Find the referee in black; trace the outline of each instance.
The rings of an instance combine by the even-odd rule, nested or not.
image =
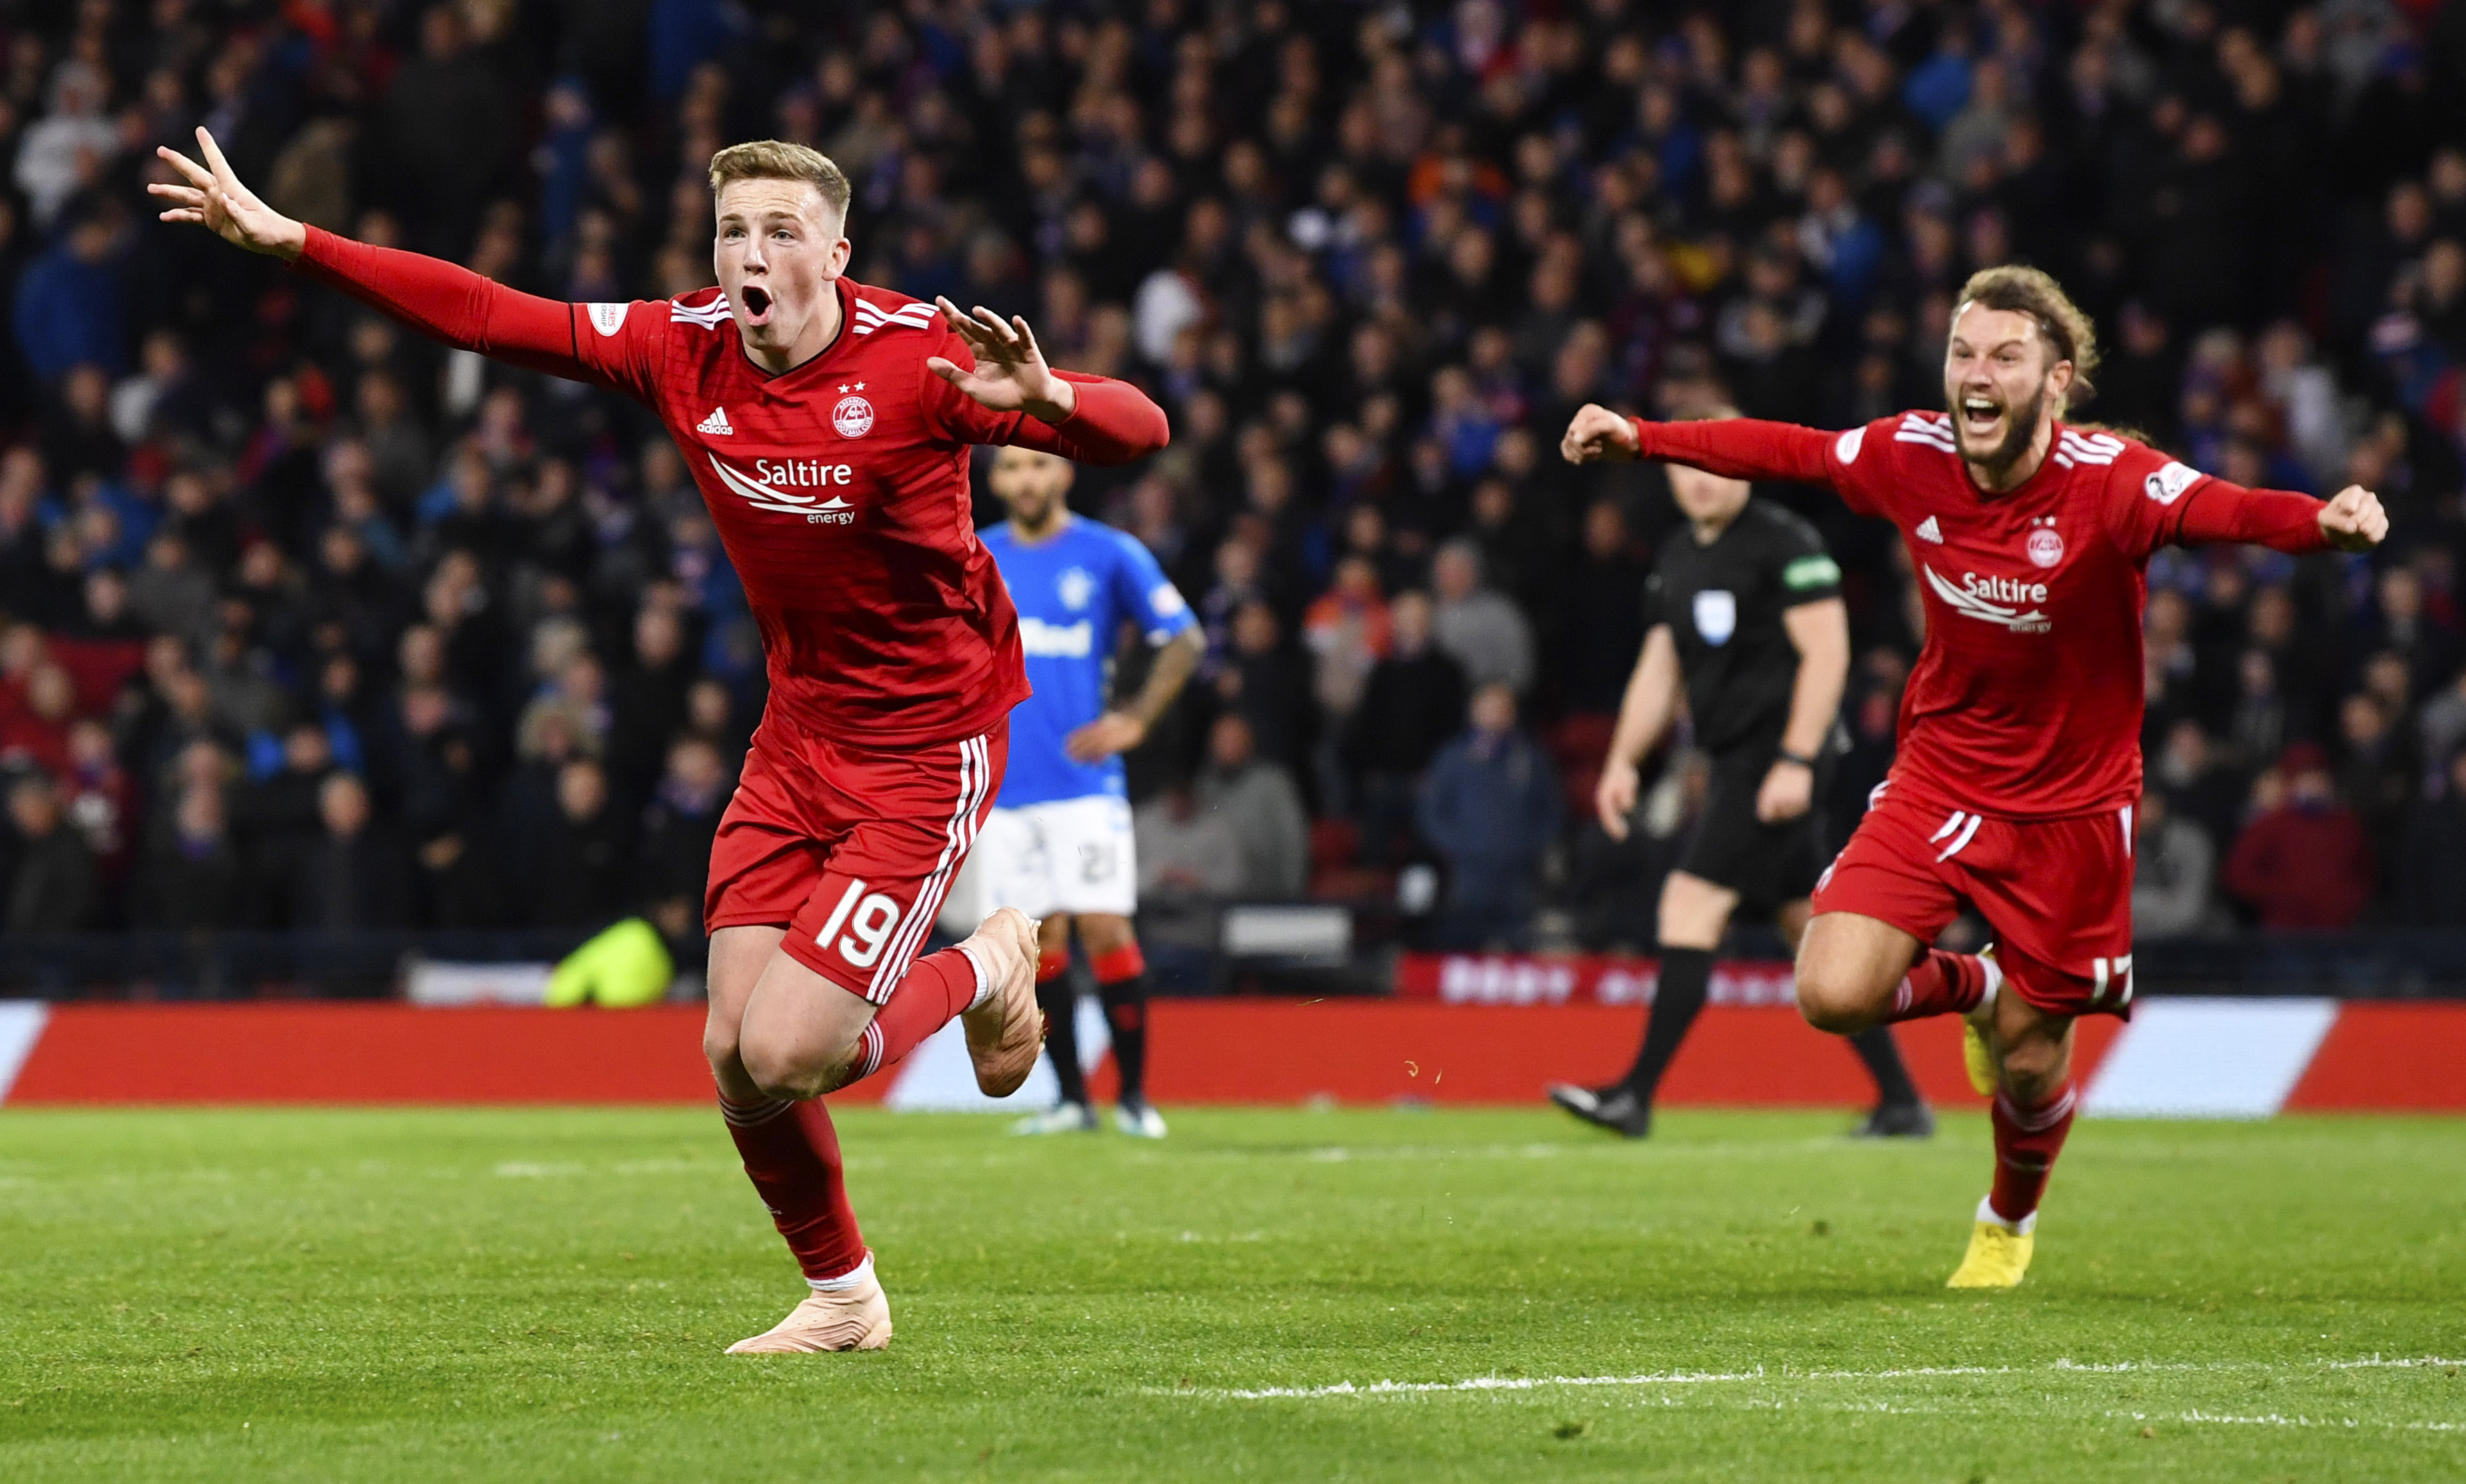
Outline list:
[[[1551,1099],[1580,1118],[1633,1138],[1648,1135],[1657,1083],[1704,1004],[1715,952],[1734,911],[1774,913],[1793,954],[1810,914],[1809,898],[1826,862],[1816,800],[1832,752],[1849,663],[1848,626],[1837,566],[1809,524],[1778,504],[1753,496],[1749,483],[1670,463],[1668,483],[1689,528],[1665,541],[1647,588],[1647,640],[1626,689],[1595,799],[1600,821],[1613,840],[1625,840],[1639,793],[1639,765],[1670,731],[1683,688],[1696,744],[1712,757],[1711,785],[1699,821],[1658,900],[1659,978],[1637,1058],[1622,1079],[1603,1088],[1556,1085]],[[1927,1136],[1934,1118],[1910,1081],[1888,1026],[1850,1039],[1879,1089],[1879,1102],[1858,1132],[1864,1136]],[[1568,430],[1572,445],[1591,418],[1617,416],[1587,405]]]

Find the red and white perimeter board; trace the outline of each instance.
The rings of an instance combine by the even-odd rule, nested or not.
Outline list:
[[[303,1001],[190,1004],[0,1003],[0,1100],[13,1106],[189,1104],[702,1103],[712,1094],[700,1052],[701,1010],[684,1005],[617,1012]],[[1165,1105],[1339,1103],[1533,1104],[1551,1081],[1605,1081],[1627,1064],[1653,979],[1650,961],[1427,956],[1403,960],[1395,1000],[1161,1000],[1152,1006],[1151,1094]],[[2158,999],[2140,1001],[2130,1025],[2101,1016],[2081,1021],[2076,1061],[2092,1115],[2258,1117],[2285,1110],[2466,1111],[2466,1003],[2263,999]],[[1707,1011],[1664,1083],[1666,1103],[1724,1106],[1858,1106],[1872,1095],[1861,1068],[1843,1043],[1806,1027],[1789,1004],[1786,965],[1725,967]],[[976,1094],[956,1023],[900,1066],[833,1098],[924,1111],[1042,1107],[1054,1095],[1047,1068],[1000,1105]],[[1956,1023],[1941,1019],[1898,1027],[1905,1053],[1925,1094],[1942,1106],[1977,1106],[1962,1073]],[[1078,1023],[1100,1096],[1110,1091],[1102,1017],[1085,1003]]]

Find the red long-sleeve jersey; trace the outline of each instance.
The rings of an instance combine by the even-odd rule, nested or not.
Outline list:
[[[839,338],[818,357],[774,377],[746,356],[722,292],[710,288],[664,302],[572,304],[521,294],[441,260],[348,241],[312,227],[296,268],[460,349],[631,394],[659,414],[690,467],[763,634],[773,708],[794,725],[848,745],[910,748],[983,733],[1028,693],[1014,607],[972,521],[967,450],[976,443],[1025,445],[1090,463],[1120,463],[1165,446],[1165,415],[1133,386],[1070,372],[1078,407],[1063,425],[985,408],[925,369],[930,355],[971,365],[970,349],[930,304],[841,278],[836,285],[843,320]]]
[[[1827,483],[1855,511],[1892,521],[1905,540],[1926,613],[1925,644],[1903,696],[1893,792],[1994,818],[2045,819],[2108,812],[2137,801],[2141,788],[2142,627],[2147,558],[2162,545],[2206,541],[2252,541],[2295,553],[2323,549],[2316,500],[2297,493],[2245,488],[2198,472],[2141,443],[2108,432],[2057,425],[2049,457],[2030,480],[2004,495],[1984,494],[1966,474],[1947,415],[1912,412],[1836,434],[1754,419],[1638,424],[1642,456],[1692,465],[1724,477]]]

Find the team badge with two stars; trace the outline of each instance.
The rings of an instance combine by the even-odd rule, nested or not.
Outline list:
[[[833,407],[831,417],[832,425],[841,436],[851,438],[863,437],[872,429],[875,419],[875,412],[871,403],[863,394],[847,394]],[[863,382],[841,384],[839,390],[844,393],[863,392]]]

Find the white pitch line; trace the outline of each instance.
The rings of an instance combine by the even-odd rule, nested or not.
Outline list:
[[[1365,1383],[1347,1382],[1316,1386],[1238,1388],[1148,1387],[1149,1393],[1209,1400],[1308,1400],[1444,1393],[1526,1391],[1553,1388],[1668,1386],[1768,1381],[1861,1382],[2041,1373],[2127,1374],[2132,1373],[2387,1369],[2466,1365],[2466,1361],[2440,1357],[2387,1358],[2376,1356],[2352,1360],[2292,1363],[2254,1361],[2184,1362],[2079,1362],[2062,1358],[2044,1367],[1983,1366],[1933,1366],[1851,1370],[1768,1370],[1760,1365],[1745,1370],[1648,1373],[1621,1376],[1485,1377],[1431,1382],[1382,1381]]]
[[[2137,1421],[2179,1422],[2210,1425],[2232,1425],[2354,1429],[2369,1427],[2405,1430],[2452,1432],[2466,1431],[2466,1424],[2443,1421],[2423,1421],[2365,1423],[2353,1418],[2314,1418],[2298,1414],[2291,1417],[2282,1414],[2238,1415],[2208,1413],[2195,1409],[2178,1413],[2149,1413],[2108,1410],[2103,1416]]]

